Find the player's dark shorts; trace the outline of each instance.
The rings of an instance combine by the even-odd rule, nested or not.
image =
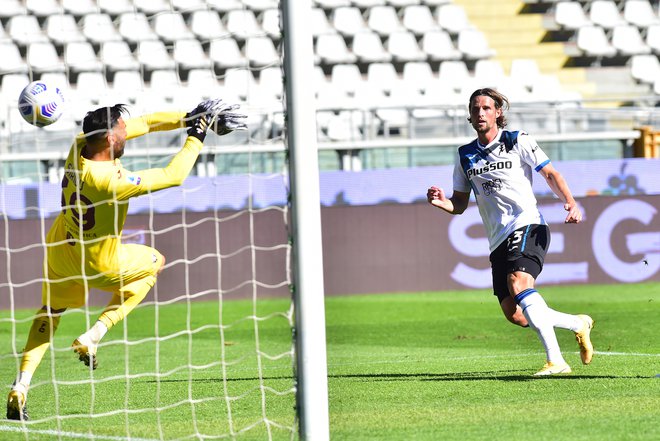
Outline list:
[[[545,256],[550,243],[550,232],[547,225],[533,224],[520,228],[509,235],[490,255],[494,293],[498,298],[500,302],[510,295],[507,284],[507,277],[510,273],[521,271],[529,274],[536,279],[542,270]]]

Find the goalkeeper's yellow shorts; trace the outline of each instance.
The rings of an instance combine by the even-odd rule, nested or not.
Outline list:
[[[136,293],[143,293],[149,290],[155,283],[157,275],[163,267],[165,260],[162,254],[155,249],[144,245],[134,244],[122,244],[117,247],[117,269],[96,273],[89,269],[89,265],[76,265],[72,265],[72,257],[68,250],[58,247],[48,251],[48,273],[46,279],[42,285],[42,303],[52,309],[77,308],[84,306],[86,302],[86,294],[90,288],[94,288],[119,294],[124,298],[130,297]],[[85,274],[81,274],[83,266],[85,266]],[[140,281],[144,283],[134,283]]]

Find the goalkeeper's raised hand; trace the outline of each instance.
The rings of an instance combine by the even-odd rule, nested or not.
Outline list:
[[[224,135],[234,130],[247,130],[247,125],[242,120],[247,116],[232,111],[241,107],[237,104],[229,104],[220,99],[210,99],[202,102],[194,109],[190,112],[186,114],[186,125],[189,127],[188,132],[189,136],[195,136],[203,142],[207,131],[210,126],[218,135]]]

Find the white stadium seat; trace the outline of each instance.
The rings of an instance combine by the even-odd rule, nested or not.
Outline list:
[[[279,9],[266,9],[261,15],[261,27],[266,34],[272,39],[277,40],[281,38],[280,19],[280,13]]]
[[[18,47],[12,41],[0,41],[0,59],[3,61],[0,64],[0,73],[4,74],[11,73],[24,73],[28,72],[28,66],[27,64],[21,55]]]
[[[363,86],[364,82],[358,67],[356,64],[339,64],[332,67],[330,78],[330,84],[333,89],[342,93],[349,94],[354,94],[356,90]]]
[[[490,47],[487,39],[484,33],[476,29],[462,29],[459,34],[457,45],[459,51],[463,53],[465,58],[472,59],[479,59],[491,57],[495,55],[495,51]]]
[[[75,19],[72,15],[64,14],[58,14],[56,15],[52,15],[46,18],[45,23],[46,34],[55,44],[62,45],[72,42],[86,41]]]
[[[47,72],[64,72],[66,69],[65,65],[59,56],[53,44],[48,42],[35,42],[28,45],[26,59],[30,69],[38,73]]]
[[[243,9],[243,3],[239,0],[207,0],[207,3],[210,8],[219,12],[224,13],[231,10],[238,9]]]
[[[432,13],[429,7],[425,5],[411,5],[413,6],[408,6],[403,10],[402,23],[404,27],[419,37],[427,32],[439,30],[439,26]]]
[[[394,84],[400,80],[393,64],[389,63],[373,63],[368,66],[367,71],[367,82],[370,86],[378,88],[383,92],[389,93]]]
[[[337,31],[330,23],[325,13],[322,9],[318,8],[313,8],[311,12],[311,18],[310,16],[312,36],[317,37],[320,35],[337,33]]]
[[[195,39],[185,39],[174,42],[173,54],[172,55],[174,60],[180,68],[184,70],[208,68],[212,67],[212,62],[206,54],[200,42]]]
[[[640,28],[647,28],[652,25],[660,24],[660,19],[658,15],[651,4],[648,0],[629,0],[625,2],[623,11],[624,19],[628,22]]]
[[[474,79],[476,83],[483,85],[482,87],[487,87],[498,88],[503,81],[505,76],[506,76],[502,65],[499,61],[491,59],[481,59],[476,61],[474,71]]]
[[[199,10],[205,10],[209,8],[204,0],[171,0],[172,7],[179,12],[184,13],[184,14]]]
[[[241,10],[232,10],[227,12],[226,17],[226,27],[233,37],[239,40],[244,40],[252,36],[258,36],[264,34],[260,27],[253,11],[240,9]]]
[[[421,3],[421,0],[387,0],[387,3],[392,6],[396,8],[402,8],[413,5],[417,5]]]
[[[660,24],[658,25],[651,25],[647,30],[646,43],[656,54],[660,54]]]
[[[419,47],[414,36],[411,32],[404,31],[402,32],[396,32],[391,34],[386,43],[386,48],[392,55],[394,61],[402,62],[426,60],[427,56]]]
[[[577,47],[585,53],[586,55],[600,57],[607,57],[614,56],[617,51],[610,43],[603,28],[599,26],[584,26],[577,30]]]
[[[541,73],[536,60],[529,58],[516,58],[511,61],[510,76],[511,79],[531,89],[532,85],[541,74]]]
[[[367,22],[368,27],[383,37],[387,37],[394,32],[401,32],[406,31],[406,29],[401,22],[394,8],[390,6],[375,6],[369,10]]]
[[[107,41],[118,41],[123,39],[115,27],[109,15],[98,13],[86,14],[82,19],[81,25],[86,38],[93,43],[100,44]]]
[[[610,29],[627,24],[621,15],[616,4],[613,0],[595,0],[591,2],[589,18],[593,23],[606,29]]]
[[[269,90],[271,94],[281,98],[283,94],[283,83],[282,72],[281,67],[277,66],[275,67],[267,67],[261,70],[259,74],[259,86],[261,90]]]
[[[141,12],[131,13],[123,13],[119,16],[118,31],[124,40],[134,44],[142,41],[157,40],[158,37],[152,28],[145,14]]]
[[[440,64],[438,75],[440,81],[456,91],[460,91],[463,83],[465,81],[470,77],[468,69],[464,61],[445,61]]]
[[[611,41],[613,47],[619,51],[622,55],[630,55],[647,54],[651,52],[651,48],[645,43],[637,27],[632,25],[625,25],[621,26],[618,26],[613,29]]]
[[[139,12],[143,12],[145,15],[149,16],[164,12],[171,11],[172,9],[169,0],[132,0],[135,6]]]
[[[358,61],[363,63],[384,62],[390,61],[392,59],[392,55],[385,50],[379,35],[374,32],[362,32],[355,35],[352,47],[353,53],[358,57]]]
[[[257,83],[252,71],[244,69],[230,69],[225,74],[223,81],[224,90],[230,91],[235,94],[238,98],[244,100],[255,91],[257,87]]]
[[[175,63],[168,51],[164,43],[160,40],[146,40],[139,42],[137,50],[137,58],[141,65],[147,70],[170,69],[174,69]]]
[[[125,13],[131,13],[135,11],[135,8],[131,0],[97,0],[98,6],[102,12],[115,17]]]
[[[26,13],[26,8],[21,0],[2,0],[2,8],[0,8],[0,17],[7,18],[15,16],[22,15]]]
[[[434,80],[434,74],[430,65],[426,62],[408,62],[404,64],[402,76],[403,82],[415,87],[416,88],[423,91],[427,89]]]
[[[351,3],[350,0],[314,0],[314,2],[317,6],[322,8],[325,9],[334,9],[340,7],[345,7],[350,6]]]
[[[254,10],[252,11],[262,12],[268,9],[274,9],[278,8],[278,0],[242,0],[247,9]]]
[[[247,60],[241,51],[236,40],[232,38],[224,38],[226,39],[215,40],[211,41],[209,49],[209,56],[214,65],[221,69],[225,69],[235,67],[243,67],[247,65]]]
[[[153,20],[153,27],[155,32],[159,37],[162,40],[167,43],[173,43],[178,40],[185,40],[193,38],[195,37],[188,27],[185,22],[182,14],[178,12],[171,12],[164,12],[155,16]]]
[[[99,72],[103,70],[103,64],[97,56],[91,43],[84,41],[78,42],[70,42],[64,46],[64,62],[71,71],[75,73],[85,71],[94,71]]]
[[[592,23],[587,16],[581,4],[577,1],[564,1],[562,2],[557,2],[555,8],[554,21],[560,26],[569,30],[575,30],[585,26],[590,26]]]
[[[25,6],[29,14],[39,17],[47,17],[53,15],[60,14],[63,12],[63,8],[60,3],[56,0],[25,0]],[[4,4],[1,5],[4,7]]]
[[[386,5],[386,0],[352,0],[353,7],[354,6],[363,9],[367,10],[376,6],[382,6]]]
[[[141,72],[137,71],[130,71],[119,71],[114,74],[112,86],[112,94],[118,102],[128,102],[133,103],[137,101],[138,96],[144,92],[144,85]]]
[[[128,44],[124,41],[114,41],[102,43],[99,55],[102,62],[110,71],[131,70],[137,70],[140,68],[140,64],[133,54]]]
[[[367,31],[368,29],[367,25],[359,9],[355,7],[340,7],[335,9],[334,9],[331,15],[331,23],[339,33],[345,36],[352,37],[358,33]]]
[[[269,37],[263,36],[255,36],[247,39],[245,45],[245,55],[251,66],[261,67],[280,64],[280,55],[275,47],[273,42]]]
[[[96,13],[98,12],[98,8],[96,0],[62,0],[62,5],[66,13],[68,13],[77,17],[81,17],[88,14]]]
[[[48,39],[42,30],[36,17],[32,15],[18,15],[10,18],[6,26],[6,30],[8,34],[14,42],[21,46],[26,46],[34,42],[47,42]]]
[[[631,57],[630,65],[631,69],[631,74],[634,79],[646,83],[653,84],[656,80],[660,78],[660,61],[656,55],[646,54],[648,55],[636,55]]]
[[[421,42],[421,48],[428,56],[430,61],[458,60],[462,58],[462,54],[454,45],[450,35],[446,31],[438,29],[438,30],[425,32],[422,37]]]
[[[345,41],[341,35],[337,34],[324,34],[318,36],[316,44],[316,53],[320,58],[322,62],[329,64],[352,63],[356,62],[357,58],[348,48]]]
[[[452,3],[448,4],[439,6],[436,10],[435,15],[440,27],[446,30],[452,34],[458,34],[461,30],[473,28],[463,7]]]
[[[220,16],[216,11],[210,10],[196,10],[191,15],[189,28],[195,35],[199,39],[203,42],[225,37],[229,36],[229,32],[225,27],[220,18]]]

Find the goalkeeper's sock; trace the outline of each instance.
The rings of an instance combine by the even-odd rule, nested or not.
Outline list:
[[[33,374],[33,373],[25,371],[21,371],[18,376],[15,383],[18,384],[22,384],[26,386],[27,388],[30,385]]]
[[[50,345],[51,336],[56,330],[60,321],[60,315],[54,315],[48,316],[43,307],[38,313],[32,324],[24,351],[20,367],[20,372],[34,373]]]
[[[531,328],[535,330],[545,349],[547,361],[556,364],[565,364],[555,333],[550,310],[542,297],[535,289],[531,288],[523,291],[515,296],[515,300],[520,306]]]
[[[108,328],[102,321],[98,320],[85,334],[91,341],[94,345],[98,345],[101,340],[106,334],[108,332]]]

